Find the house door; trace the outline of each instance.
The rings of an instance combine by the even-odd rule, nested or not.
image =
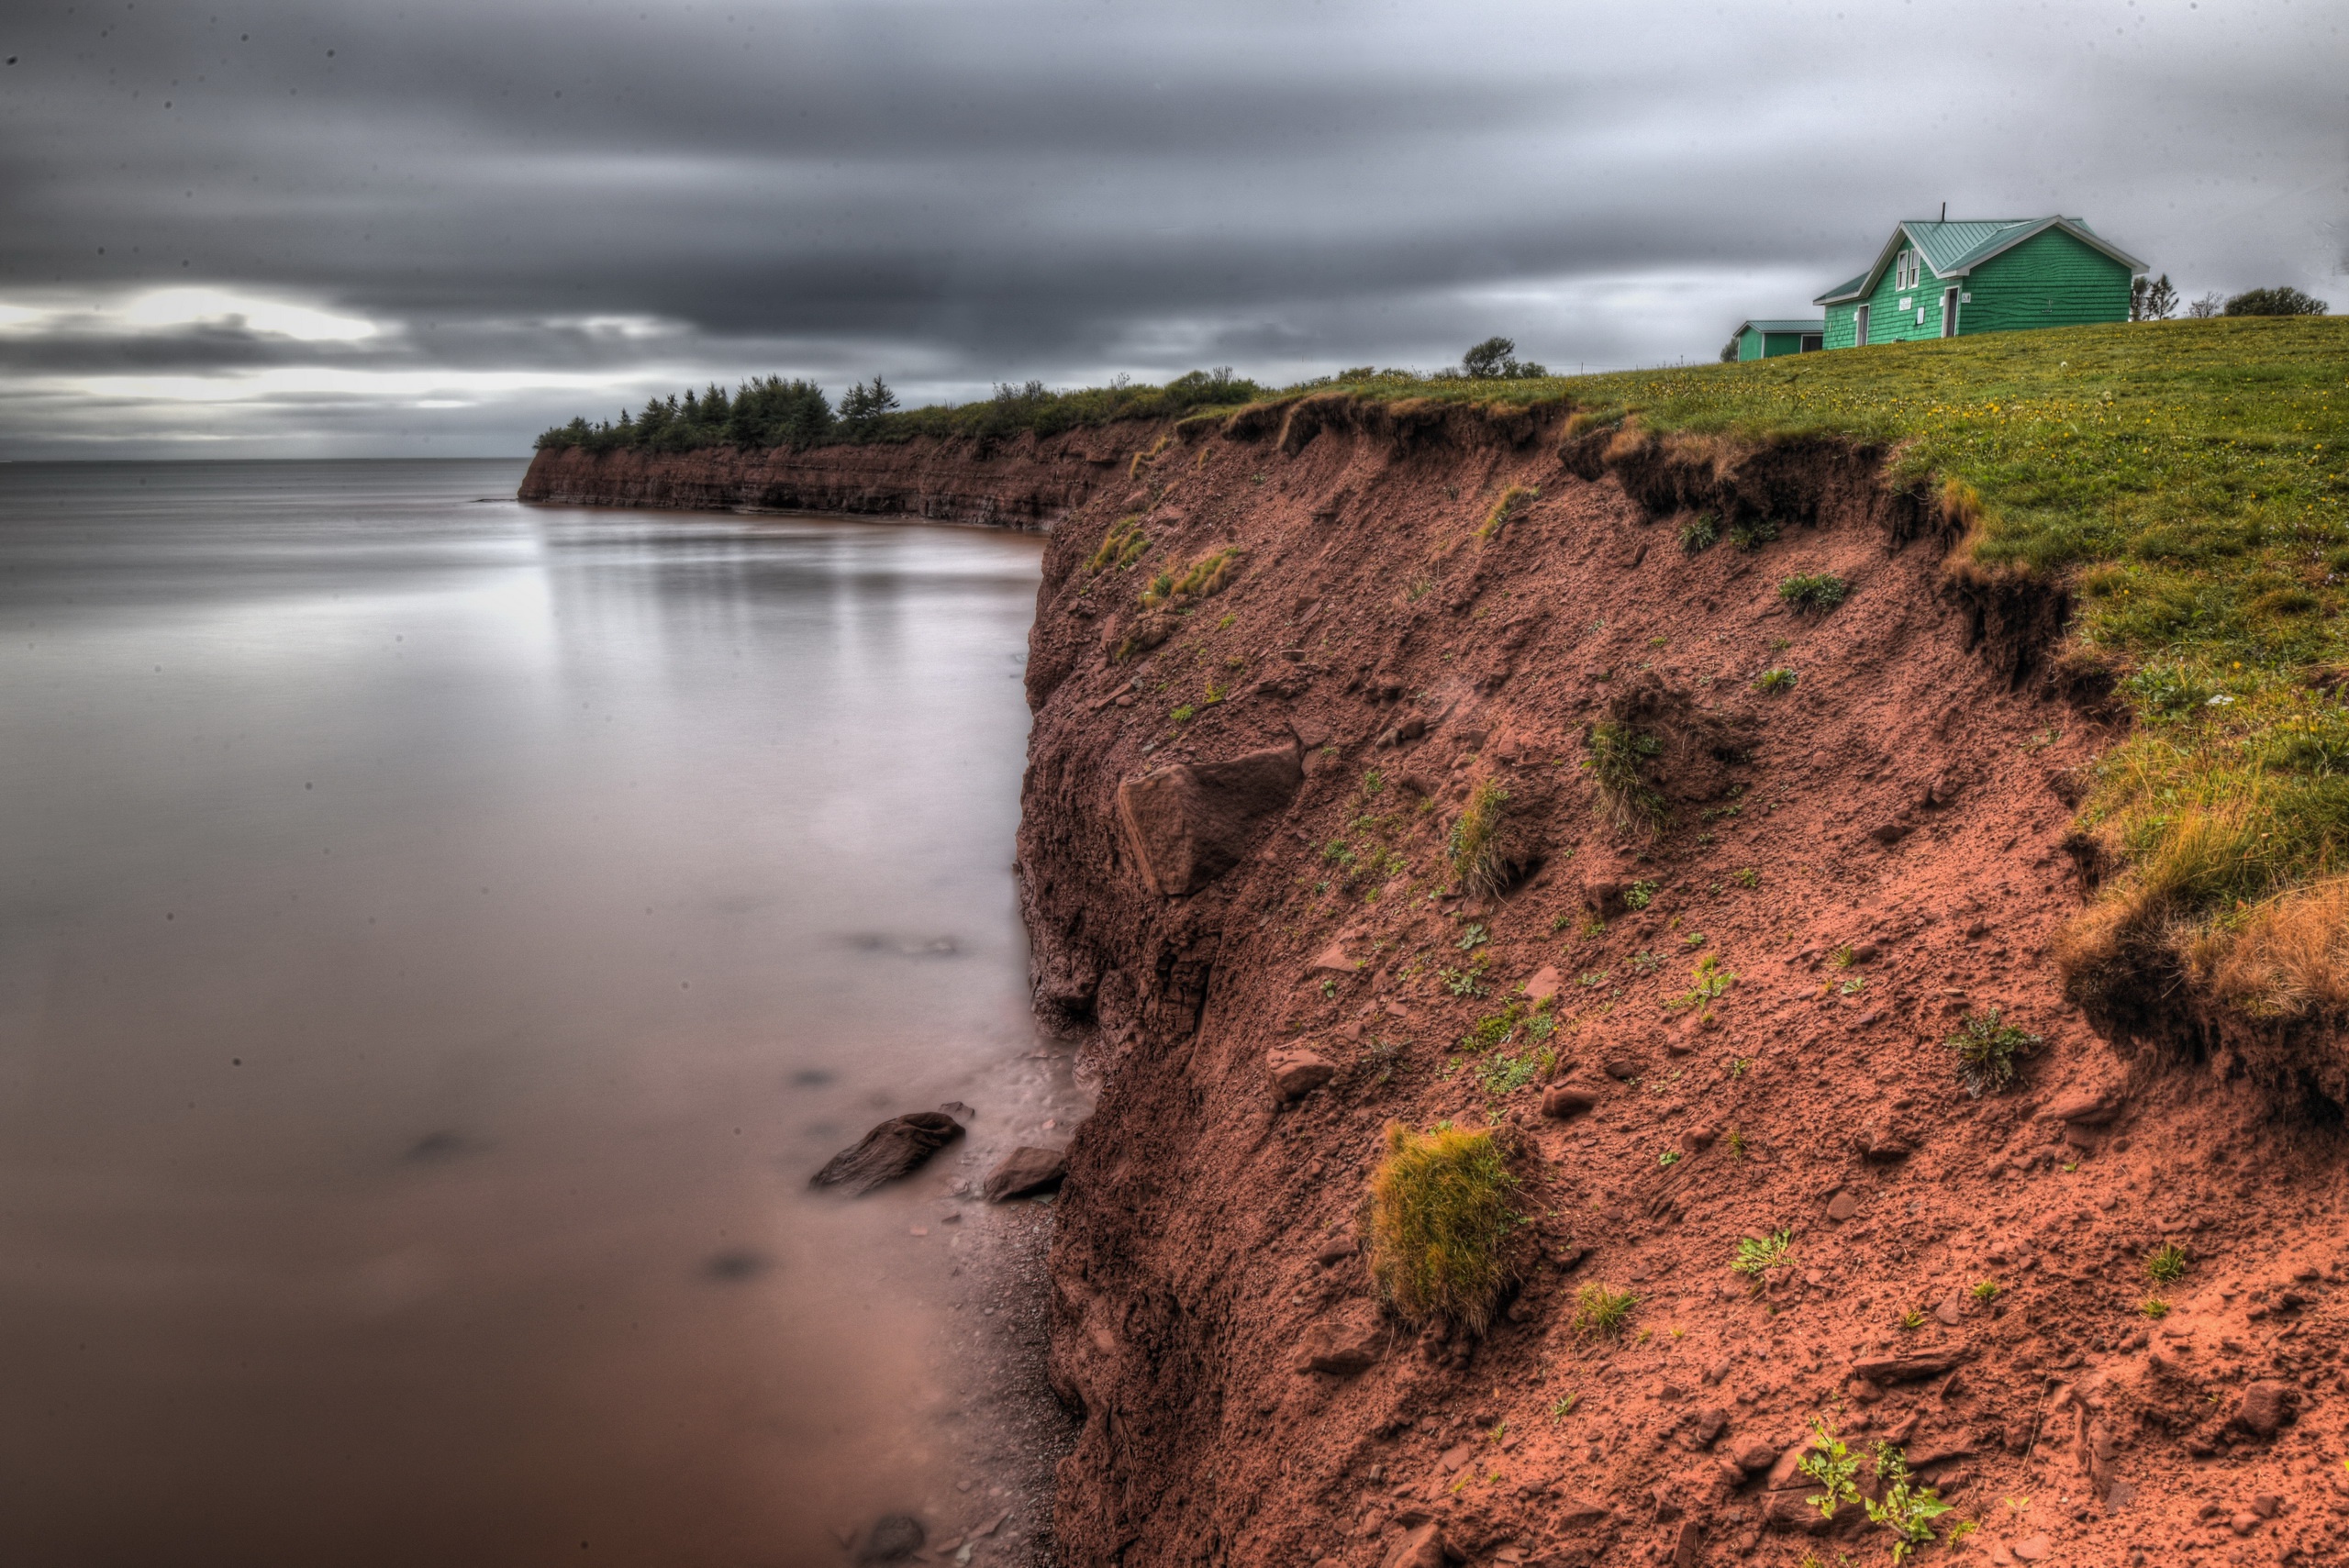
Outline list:
[[[1941,336],[1946,338],[1954,337],[1956,333],[1959,291],[1955,286],[1945,289],[1942,303]]]
[[[1864,304],[1854,308],[1855,346],[1866,346],[1869,340],[1869,329],[1870,306]]]

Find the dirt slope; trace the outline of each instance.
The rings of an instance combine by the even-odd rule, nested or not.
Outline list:
[[[2330,1106],[2277,1106],[2229,1052],[2119,1055],[2065,999],[2044,948],[2084,895],[2066,838],[2082,768],[2108,741],[2093,691],[2050,658],[2060,599],[1946,573],[1947,528],[1928,500],[1886,492],[1873,454],[1818,447],[1748,455],[1566,428],[1554,418],[1317,400],[1180,443],[1106,432],[1049,550],[1029,670],[1036,722],[1019,855],[1041,1006],[1090,1037],[1104,1094],[1076,1141],[1055,1251],[1055,1378],[1085,1426],[1061,1473],[1061,1547],[1074,1564],[1777,1562],[1888,1560],[1891,1538],[1846,1509],[1831,1535],[1769,1469],[1823,1415],[1861,1448],[1889,1435],[1980,1529],[1924,1559],[2100,1562],[2347,1562],[2341,1139]],[[1426,1333],[1380,1316],[1353,1233],[1385,1124],[1507,1127],[1527,1213],[1520,1288],[1488,1338]],[[1563,1119],[1461,1040],[1528,986],[1555,990],[1555,1078],[1589,1106]],[[1612,823],[1581,762],[1600,717],[1660,738],[1649,767],[1671,819],[1661,836]],[[1489,903],[1456,895],[1444,848],[1474,790],[1504,788],[1508,853],[1528,874]],[[2043,1039],[2012,1093],[1970,1098],[1943,1042],[1965,1013],[1991,1007]],[[1288,747],[1304,762],[1294,796],[1232,795],[1210,771],[1164,775],[1119,814],[1119,786],[1173,763],[1218,764]],[[1620,1341],[1575,1334],[1575,1293],[1598,1283],[1639,1298]],[[1792,1228],[1792,1258],[1757,1292],[1728,1269],[1740,1238]],[[1776,524],[1778,538],[1684,552],[1679,533],[1698,517]],[[1776,586],[1798,572],[1845,578],[1849,598],[1825,614],[1790,611]],[[1336,1073],[1292,1102],[1274,1088],[1270,1053],[1305,1049]],[[1731,981],[1710,1009],[1673,1008],[1708,957]],[[1165,847],[1187,832],[1210,851],[1163,895]],[[2165,1240],[2190,1254],[2183,1279],[2154,1286],[2141,1260]],[[1477,534],[1510,486],[1536,487],[1486,539]],[[1777,695],[1753,685],[1773,667],[1798,677]]]

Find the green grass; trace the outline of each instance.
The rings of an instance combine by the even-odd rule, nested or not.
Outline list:
[[[1742,1238],[1738,1243],[1731,1270],[1757,1282],[1771,1269],[1786,1263],[1791,1256],[1792,1229],[1780,1229],[1763,1238]]]
[[[1489,540],[1504,528],[1519,506],[1539,497],[1540,492],[1536,486],[1512,485],[1508,487],[1497,500],[1477,529],[1475,536],[1479,540]]]
[[[2019,1062],[2043,1043],[2040,1037],[2004,1022],[1997,1006],[1988,1006],[1976,1013],[1968,1013],[1946,1044],[1956,1053],[1959,1076],[1971,1095],[1977,1098],[2010,1087],[2019,1074]]]
[[[1508,795],[1504,786],[1489,779],[1478,782],[1451,831],[1446,850],[1457,886],[1473,895],[1487,895],[1497,892],[1506,883],[1508,870],[1500,851],[1499,835]]]
[[[1463,1129],[1447,1124],[1422,1134],[1391,1124],[1386,1134],[1386,1153],[1372,1177],[1368,1225],[1372,1273],[1382,1293],[1400,1316],[1414,1322],[1441,1317],[1481,1332],[1513,1273],[1507,1256],[1508,1240],[1522,1220],[1515,1206],[1517,1182],[1492,1131]]]
[[[1584,1285],[1578,1292],[1572,1324],[1576,1335],[1586,1340],[1620,1340],[1637,1304],[1637,1296],[1629,1291],[1616,1292],[1596,1283]]]
[[[2165,1242],[2148,1254],[2144,1261],[2144,1272],[2149,1279],[2157,1284],[2172,1284],[2182,1278],[2188,1270],[2189,1259],[2185,1250],[2174,1242]]]

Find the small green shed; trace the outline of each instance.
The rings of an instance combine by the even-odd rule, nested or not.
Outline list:
[[[1733,338],[1739,361],[1818,350],[1823,347],[1824,321],[1817,319],[1758,319],[1743,322]]]
[[[2081,217],[2054,217],[2007,220],[1908,220],[1899,224],[1868,270],[1815,299],[1825,309],[1824,347],[1831,349],[2005,330],[2128,321],[2132,282],[2147,265],[2094,233]]]

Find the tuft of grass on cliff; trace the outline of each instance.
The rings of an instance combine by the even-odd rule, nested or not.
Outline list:
[[[1386,1155],[1372,1176],[1367,1229],[1372,1273],[1387,1302],[1407,1320],[1448,1319],[1481,1334],[1512,1274],[1506,1253],[1510,1236],[1521,1221],[1514,1202],[1517,1184],[1494,1131],[1443,1124],[1424,1134],[1389,1125]]]

